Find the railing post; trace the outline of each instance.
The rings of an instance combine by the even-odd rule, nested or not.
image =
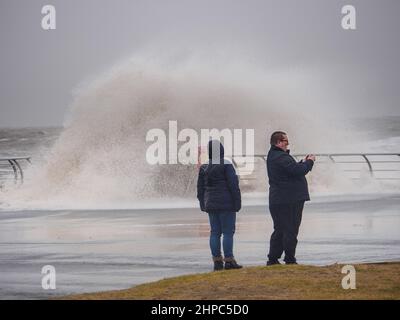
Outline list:
[[[15,184],[18,180],[18,175],[17,168],[14,163],[14,160],[12,159],[8,159],[8,161],[10,164],[13,170],[14,174],[14,182]]]
[[[18,159],[15,159],[13,160],[18,169],[20,173],[21,180],[21,184],[23,183],[24,179],[23,171],[17,160]]]
[[[366,161],[369,168],[370,174],[372,176],[373,176],[373,172],[371,164],[369,160],[365,154],[362,154],[362,156]]]

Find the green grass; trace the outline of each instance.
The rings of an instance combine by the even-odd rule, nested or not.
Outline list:
[[[238,299],[250,300],[263,299],[385,299],[400,299],[400,262],[392,263],[362,264],[355,265],[356,273],[356,289],[344,290],[341,285],[342,278],[346,275],[341,273],[343,265],[336,264],[322,267],[298,265],[281,265],[266,267],[249,267],[238,270],[221,271],[183,276],[166,279],[151,283],[139,285],[126,290],[110,291],[67,296],[62,299],[148,299],[167,300],[194,299],[198,300],[221,299],[233,300]]]

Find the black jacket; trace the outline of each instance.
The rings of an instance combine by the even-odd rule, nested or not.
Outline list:
[[[270,188],[269,191],[269,204],[285,204],[294,203],[300,201],[306,201],[310,200],[307,183],[305,176],[312,169],[314,162],[311,160],[296,162],[296,160],[286,152],[276,146],[272,146],[268,153],[267,160],[267,168]]]
[[[241,196],[238,178],[232,163],[224,159],[224,150],[222,144],[220,144],[220,158],[216,165],[212,159],[212,143],[220,143],[217,141],[210,141],[208,146],[209,152],[209,163],[205,164],[200,167],[197,185],[197,197],[199,201],[201,210],[209,213],[218,212],[238,212],[241,208]]]

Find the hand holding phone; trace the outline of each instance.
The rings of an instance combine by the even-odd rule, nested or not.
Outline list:
[[[308,154],[305,159],[306,160],[312,160],[314,163],[316,159],[315,155],[311,154]]]

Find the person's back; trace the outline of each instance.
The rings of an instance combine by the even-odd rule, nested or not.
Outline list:
[[[233,255],[233,237],[235,230],[236,216],[236,212],[241,209],[241,197],[238,178],[232,164],[224,159],[224,150],[222,144],[218,141],[213,140],[209,142],[208,149],[209,159],[209,163],[200,166],[197,187],[197,197],[199,201],[201,210],[208,213],[211,230],[210,235],[210,247],[214,264],[214,270],[220,270],[224,268],[223,262],[225,262],[225,269],[237,269],[243,267],[238,265]],[[221,236],[223,233],[223,249],[225,258],[222,257],[221,250]]]
[[[238,180],[233,164],[224,159],[224,150],[222,144],[219,147],[219,157],[212,157],[212,142],[209,145],[209,164],[204,164],[200,167],[199,176],[198,194],[197,196],[200,202],[201,210],[209,213],[216,212],[236,212],[240,210],[241,206],[241,197]]]

